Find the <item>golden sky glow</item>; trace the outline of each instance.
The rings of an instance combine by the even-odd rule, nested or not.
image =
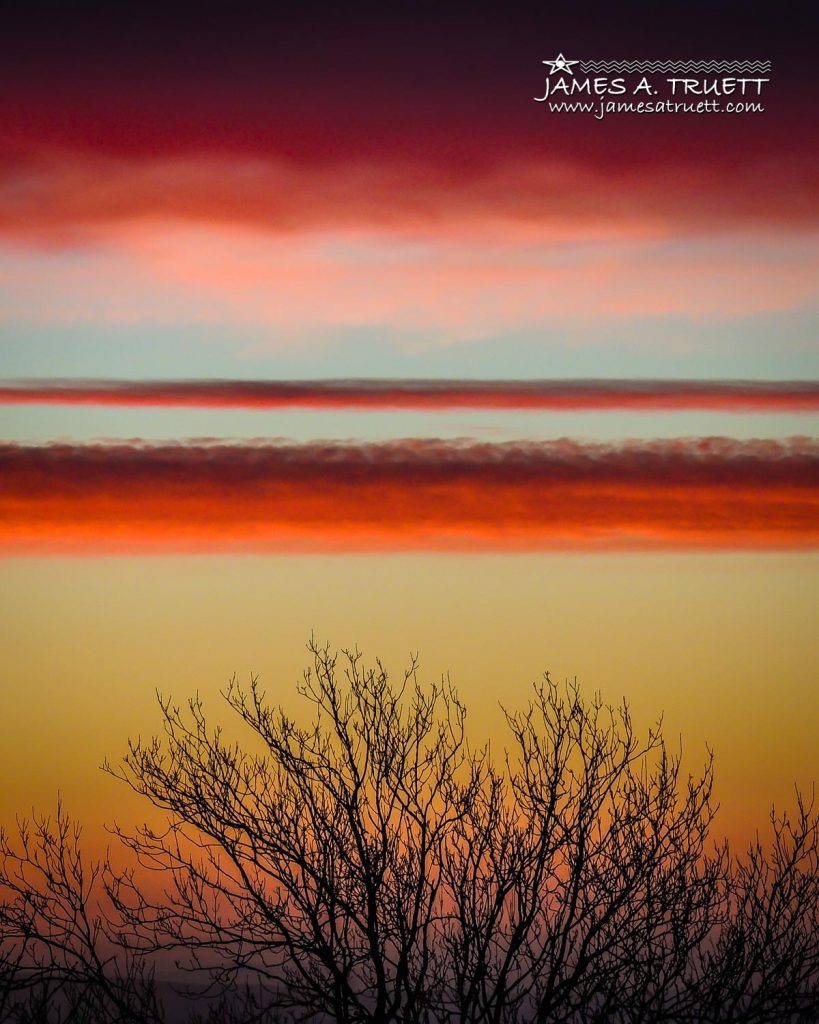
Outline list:
[[[100,823],[147,811],[96,768],[105,756],[116,758],[130,735],[150,733],[158,724],[154,688],[182,700],[198,690],[216,711],[219,691],[232,675],[259,674],[271,695],[293,706],[294,686],[307,662],[304,644],[310,633],[340,646],[359,645],[367,657],[380,656],[399,674],[412,650],[421,655],[422,674],[434,678],[448,670],[468,705],[473,733],[502,743],[497,702],[523,703],[530,683],[547,667],[555,679],[572,678],[614,702],[627,695],[641,724],[664,710],[668,739],[683,735],[690,767],[698,768],[708,742],[715,748],[722,829],[742,838],[763,821],[772,800],[788,800],[794,780],[808,786],[816,773],[815,724],[819,715],[819,694],[814,684],[818,555],[641,555],[389,556],[17,559],[6,562],[0,612],[6,625],[2,659],[7,730],[0,767],[4,779],[0,819],[7,821],[18,811],[51,804],[57,788],[101,843]]]

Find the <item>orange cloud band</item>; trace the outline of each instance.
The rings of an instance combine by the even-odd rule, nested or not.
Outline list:
[[[106,380],[56,380],[17,382],[0,386],[0,404],[31,404],[214,407],[257,409],[290,408],[333,409],[444,409],[475,408],[565,410],[683,410],[710,409],[728,412],[806,412],[819,410],[819,382],[805,381],[541,380],[527,381],[478,380],[444,380],[334,379],[309,381],[233,380],[124,381]]]
[[[804,158],[737,165],[736,161],[686,161],[683,155],[656,163],[619,163],[616,175],[601,161],[565,156],[520,154],[482,166],[462,168],[386,156],[363,161],[295,161],[258,152],[124,158],[47,148],[42,153],[36,145],[25,155],[0,153],[0,234],[19,238],[74,243],[109,226],[156,220],[232,226],[242,225],[271,232],[362,230],[439,233],[473,229],[485,235],[488,225],[535,226],[540,237],[546,228],[580,237],[597,232],[644,236],[683,231],[688,234],[738,227],[782,226],[799,230],[816,225],[817,211],[813,182]]]
[[[727,439],[684,439],[619,445],[583,445],[569,441],[497,444],[412,440],[385,444],[231,445],[217,444],[0,446],[0,547],[7,553],[80,551],[471,549],[480,550],[689,547],[728,548],[811,548],[819,544],[819,443],[802,439],[741,442]]]

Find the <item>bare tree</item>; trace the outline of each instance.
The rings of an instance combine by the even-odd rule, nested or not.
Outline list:
[[[819,820],[815,803],[798,798],[794,817],[772,816],[772,840],[757,840],[741,858],[713,840],[713,756],[694,777],[683,773],[681,753],[666,747],[660,720],[641,739],[625,703],[617,709],[544,677],[524,711],[505,711],[506,751],[501,760],[467,742],[464,708],[448,681],[422,686],[415,661],[396,686],[380,663],[367,668],[357,652],[338,655],[311,642],[312,662],[299,691],[311,714],[303,725],[270,704],[255,679],[244,689],[233,680],[224,695],[248,739],[231,743],[209,723],[198,697],[183,708],[161,698],[162,736],[132,742],[121,763],[105,768],[165,812],[165,825],[115,830],[134,858],[128,871],[82,861],[78,833],[63,815],[22,825],[17,848],[4,837],[0,865],[0,966],[9,992],[34,994],[25,1022],[58,1020],[34,1005],[53,990],[79,1021],[178,1020],[160,1007],[152,981],[152,966],[173,957],[206,1003],[202,1021],[337,1021],[346,1024],[494,1024],[564,1022],[629,1024],[816,1021],[819,1017]]]
[[[441,868],[446,848],[466,806],[479,795],[487,773],[485,756],[471,754],[464,737],[465,710],[446,683],[422,689],[413,663],[399,687],[392,687],[382,666],[364,670],[359,655],[347,655],[345,686],[338,681],[335,655],[313,646],[314,663],[300,690],[315,712],[311,726],[299,727],[280,710],[270,710],[255,680],[246,692],[233,683],[226,695],[229,704],[258,738],[261,753],[249,754],[208,730],[200,701],[191,701],[187,715],[163,701],[165,742],[133,743],[117,775],[171,815],[162,835],[149,828],[124,838],[144,864],[169,870],[173,884],[158,903],[148,904],[125,885],[116,892],[118,904],[145,942],[185,951],[193,968],[206,965],[211,977],[232,985],[251,974],[266,987],[275,1006],[344,1021],[427,1021],[441,1000],[445,976],[439,937],[449,910]]]
[[[720,923],[726,860],[725,848],[709,851],[706,842],[712,819],[712,758],[699,779],[689,779],[680,793],[681,757],[667,752],[658,723],[642,744],[636,738],[627,705],[617,709],[604,706],[597,696],[587,704],[574,686],[560,691],[547,677],[526,712],[506,715],[513,740],[504,775],[496,777],[462,823],[462,832],[446,853],[458,914],[446,929],[450,956],[456,967],[459,1021],[681,1020],[692,1001],[692,958]]]
[[[766,845],[757,837],[744,857],[731,861],[725,887],[727,910],[724,924],[705,961],[705,973],[712,982],[708,990],[711,1015],[702,1019],[738,1021],[742,1024],[760,1024],[771,1021],[797,1021],[813,1024],[819,1019],[819,819],[814,795],[809,803],[797,792],[794,816],[771,814],[772,838]]]
[[[107,899],[104,864],[86,859],[81,852],[81,828],[68,817],[59,800],[55,816],[19,820],[16,844],[5,831],[0,830],[0,980],[0,1020],[77,1022],[84,1024],[112,1021],[154,1022],[162,1019],[148,962],[122,954],[121,936],[111,932],[115,916]]]

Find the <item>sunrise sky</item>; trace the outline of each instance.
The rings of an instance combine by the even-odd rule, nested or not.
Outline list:
[[[143,813],[97,766],[158,724],[153,691],[214,699],[232,674],[259,673],[271,693],[289,702],[311,636],[380,656],[398,673],[416,650],[429,677],[450,671],[481,734],[502,743],[497,702],[519,703],[543,669],[616,701],[626,695],[643,724],[664,710],[668,736],[682,735],[692,771],[715,748],[723,831],[747,838],[770,807],[817,778],[817,612],[819,557],[819,348],[816,343],[819,212],[810,25],[744,6],[710,4],[656,22],[636,13],[613,22],[543,9],[537,15],[396,5],[350,13],[318,5],[262,16],[205,5],[193,16],[64,11],[45,27],[20,19],[9,26],[0,83],[0,534],[4,744],[0,748],[0,823],[62,795],[95,836],[115,815]],[[771,60],[764,113],[636,116],[552,113],[534,101],[558,52],[570,58]]]

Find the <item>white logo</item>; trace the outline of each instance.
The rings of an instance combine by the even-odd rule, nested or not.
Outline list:
[[[600,121],[608,114],[719,113],[759,113],[764,111],[764,88],[770,81],[771,61],[765,60],[628,59],[624,60],[597,60],[567,59],[562,51],[554,58],[541,61],[549,70],[542,93],[533,99],[555,113],[590,113]]]
[[[555,59],[542,61],[543,64],[551,65],[551,74],[555,74],[559,71],[565,71],[570,74],[574,74],[571,69],[572,65],[579,64],[578,60],[567,60],[561,52]]]

